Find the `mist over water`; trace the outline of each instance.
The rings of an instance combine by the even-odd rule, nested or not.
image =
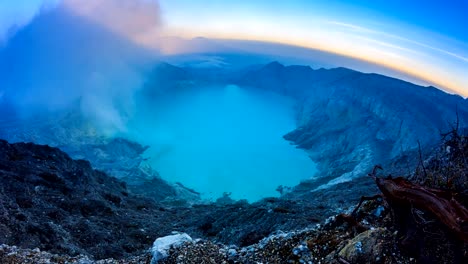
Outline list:
[[[281,137],[295,128],[294,109],[293,100],[273,93],[242,88],[231,85],[226,87],[204,88],[163,96],[146,104],[140,104],[134,119],[128,126],[129,137],[151,147],[148,151],[153,167],[158,170],[163,178],[171,182],[180,182],[186,186],[200,192],[205,199],[216,199],[225,192],[232,193],[231,198],[254,201],[267,196],[278,196],[276,189],[279,185],[292,186],[314,175],[316,170],[314,164],[304,151],[297,149]]]
[[[138,24],[113,24],[114,18],[119,19],[120,9],[111,8],[118,15],[103,18],[101,12],[94,13],[74,8],[74,4],[82,1],[67,1],[67,4],[38,13],[29,23],[15,32],[0,50],[0,103],[7,102],[16,116],[26,119],[33,119],[37,116],[49,116],[53,113],[77,110],[105,137],[124,136],[151,147],[147,153],[153,165],[163,178],[171,182],[179,182],[202,193],[203,198],[215,199],[230,191],[233,198],[253,201],[262,197],[279,195],[275,190],[279,185],[294,186],[304,179],[310,178],[315,172],[314,164],[304,152],[291,145],[281,137],[295,128],[293,101],[275,94],[245,89],[234,86],[178,90],[169,92],[157,98],[137,98],[160,54],[156,51],[143,48],[134,41],[141,28]],[[148,13],[150,20],[155,22],[147,30],[157,29],[159,24],[154,14],[159,6],[153,5],[153,11]],[[144,12],[138,17],[147,17],[144,0],[136,8]],[[99,2],[105,6],[118,2],[105,0]]]

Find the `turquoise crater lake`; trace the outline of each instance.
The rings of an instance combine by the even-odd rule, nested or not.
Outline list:
[[[294,100],[274,93],[229,85],[224,87],[202,88],[164,95],[146,104],[140,104],[134,119],[129,126],[130,137],[151,147],[146,154],[150,157],[152,166],[169,182],[178,182],[201,193],[202,198],[214,200],[225,193],[231,193],[232,199],[246,199],[251,202],[266,197],[280,195],[276,190],[280,185],[293,187],[301,181],[312,177],[316,171],[315,165],[304,151],[296,148],[287,141],[283,139],[283,135],[296,128]]]

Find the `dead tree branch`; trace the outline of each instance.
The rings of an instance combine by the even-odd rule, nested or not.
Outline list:
[[[376,177],[375,182],[389,204],[395,206],[410,206],[430,212],[442,223],[458,237],[464,241],[468,241],[468,211],[464,206],[454,199],[452,193],[440,190],[423,187],[412,183],[400,177],[393,179],[390,178],[386,179]]]

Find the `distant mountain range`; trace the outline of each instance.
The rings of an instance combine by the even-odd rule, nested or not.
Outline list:
[[[13,142],[28,141],[60,147],[75,158],[87,158],[95,166],[135,184],[123,173],[131,168],[137,169],[142,179],[146,177],[143,159],[144,152],[130,142],[114,140],[104,129],[120,129],[131,116],[131,108],[143,100],[149,101],[163,94],[201,87],[235,84],[251,89],[267,90],[294,98],[296,102],[297,128],[284,135],[285,139],[306,150],[319,169],[317,180],[299,185],[296,190],[307,192],[343,182],[360,181],[375,164],[381,163],[390,172],[397,174],[409,174],[417,163],[417,150],[427,151],[439,141],[441,132],[451,129],[458,117],[460,128],[468,124],[468,102],[460,96],[448,94],[433,87],[424,87],[381,75],[364,73],[345,68],[316,69],[306,66],[286,66],[276,62],[239,67],[228,67],[221,63],[202,63],[203,55],[195,64],[183,63],[179,66],[161,62],[158,56],[88,21],[61,9],[37,16],[33,22],[16,33],[0,51],[0,137]],[[236,52],[233,48],[229,55],[232,62]],[[172,196],[178,191],[171,189],[166,194]],[[117,161],[110,165],[109,154]],[[249,57],[241,53],[243,64]],[[180,190],[191,198],[190,190]],[[149,175],[157,176],[157,172],[151,171]],[[207,40],[197,39],[197,43]]]
[[[433,87],[424,87],[392,78],[376,74],[367,74],[344,68],[324,69],[315,70],[306,66],[285,66],[277,62],[273,62],[266,65],[259,65],[236,71],[217,69],[182,68],[165,63],[157,63],[149,75],[144,87],[136,94],[137,100],[151,100],[151,97],[170,92],[176,92],[180,89],[192,89],[202,85],[236,84],[241,86],[272,91],[295,98],[297,102],[297,128],[283,137],[304,149],[318,165],[320,181],[312,189],[325,187],[327,183],[333,184],[349,181],[366,175],[375,164],[392,164],[391,172],[403,174],[408,174],[417,162],[412,153],[418,152],[418,142],[423,150],[427,150],[439,141],[441,132],[449,130],[458,117],[461,125],[468,124],[468,102],[460,96],[448,94]],[[60,116],[62,121],[53,125],[61,128],[40,134],[51,123],[43,122],[40,129],[37,121],[18,123],[0,128],[0,136],[11,141],[33,141],[62,147],[66,150],[73,148],[72,155],[81,158],[90,156],[76,151],[87,147],[77,147],[78,142],[90,142],[90,130],[89,123],[78,121],[83,116],[77,115]],[[8,100],[3,99],[3,105],[7,105]],[[91,134],[100,132],[94,129]],[[103,167],[98,164],[93,164],[98,167]]]

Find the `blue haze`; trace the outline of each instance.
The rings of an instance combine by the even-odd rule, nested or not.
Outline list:
[[[133,95],[139,88],[144,80],[145,71],[154,60],[155,56],[124,38],[120,37],[93,23],[72,14],[64,9],[58,8],[41,13],[29,24],[17,32],[0,51],[0,103],[2,98],[11,102],[16,107],[16,111],[22,118],[37,114],[62,110],[79,101],[80,107],[84,115],[94,121],[100,129],[109,134],[124,129],[127,116],[131,115],[133,108]]]
[[[252,201],[265,196],[277,196],[276,188],[280,185],[292,186],[312,176],[315,171],[314,165],[305,152],[291,145],[281,137],[295,128],[294,104],[290,99],[271,94],[265,94],[232,86],[216,89],[200,88],[196,92],[172,93],[148,106],[139,101],[136,96],[149,76],[149,70],[156,62],[157,56],[91,22],[59,8],[44,12],[16,33],[0,51],[0,106],[7,101],[22,118],[33,118],[38,115],[50,115],[58,111],[67,111],[78,104],[83,116],[96,127],[99,136],[125,135],[151,147],[146,155],[150,157],[154,167],[168,181],[181,183],[203,193],[203,197],[215,199],[225,192],[232,192],[232,198],[244,198]]]

